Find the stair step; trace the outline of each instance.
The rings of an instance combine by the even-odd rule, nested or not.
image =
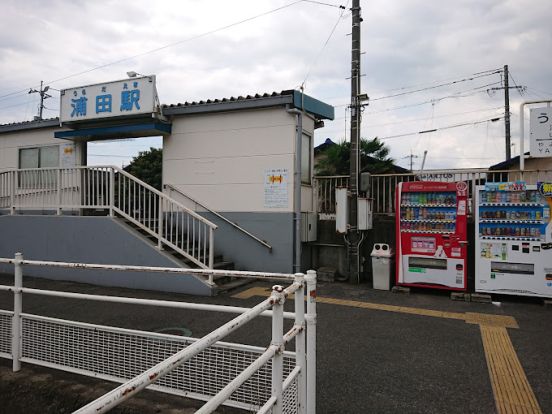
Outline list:
[[[225,293],[243,286],[253,282],[253,279],[241,278],[234,278],[232,279],[226,283],[221,283],[217,282],[217,285],[216,290],[217,294]]]
[[[233,270],[234,268],[234,262],[230,261],[218,261],[220,262],[215,262],[213,266],[213,269],[224,270]]]

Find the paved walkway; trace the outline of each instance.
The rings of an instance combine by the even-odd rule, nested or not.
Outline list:
[[[551,339],[552,309],[543,307],[541,301],[507,298],[500,307],[484,304],[451,301],[446,295],[421,291],[407,295],[376,291],[363,287],[340,284],[320,284],[318,291],[318,413],[514,413],[552,413],[552,345]],[[24,312],[135,329],[156,330],[171,327],[189,328],[196,337],[203,336],[232,317],[204,312],[140,307],[129,305],[88,303],[84,307],[82,301],[56,299],[26,295],[24,301]],[[85,292],[89,293],[225,304],[251,307],[267,294],[267,285],[255,284],[227,296],[207,298],[83,285],[26,278],[25,285],[31,287]],[[270,320],[255,320],[227,340],[266,346],[270,340]],[[0,296],[0,309],[11,309],[11,295],[3,292]],[[11,278],[0,276],[0,284],[11,284]],[[288,301],[286,308],[292,310],[294,301]]]

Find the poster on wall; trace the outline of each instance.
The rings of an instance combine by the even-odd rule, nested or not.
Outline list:
[[[76,164],[76,149],[74,143],[65,143],[60,145],[60,167],[63,168],[74,167]]]
[[[288,208],[288,169],[283,168],[275,169],[266,169],[264,175],[264,208]]]

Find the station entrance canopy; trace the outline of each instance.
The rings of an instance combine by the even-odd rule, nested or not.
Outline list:
[[[155,76],[153,75],[78,87],[61,90],[60,97],[60,124],[70,130],[54,132],[56,138],[84,141],[99,140],[167,135],[171,133],[171,124],[165,121],[161,114],[161,110],[157,93]]]

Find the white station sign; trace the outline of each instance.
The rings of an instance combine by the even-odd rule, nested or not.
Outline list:
[[[548,107],[530,109],[530,153],[531,157],[537,157],[541,158],[546,157],[552,157],[552,108]]]
[[[156,112],[157,93],[154,75],[142,77],[134,78],[106,83],[78,87],[61,90],[60,109],[60,119],[61,123],[75,122],[117,117],[151,114]]]

